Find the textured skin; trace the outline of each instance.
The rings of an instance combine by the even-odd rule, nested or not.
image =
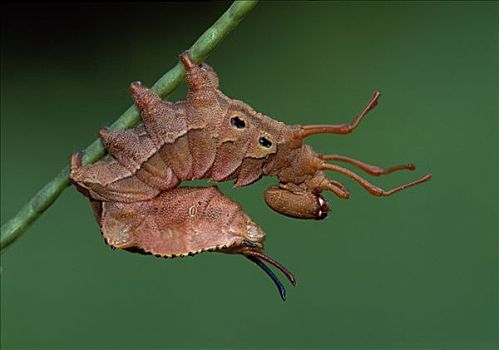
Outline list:
[[[92,165],[81,166],[81,154],[73,154],[70,178],[80,192],[90,198],[95,215],[107,243],[116,248],[138,251],[167,257],[188,255],[210,250],[249,255],[248,251],[262,252],[265,235],[238,206],[215,188],[177,188],[183,180],[208,179],[215,182],[233,180],[236,186],[246,186],[265,176],[276,176],[280,186],[272,186],[265,192],[265,201],[273,209],[282,214],[301,219],[324,219],[329,209],[326,199],[319,194],[324,190],[332,192],[341,198],[348,198],[349,194],[344,186],[326,176],[324,170],[336,171],[352,178],[374,195],[386,196],[428,180],[430,175],[389,191],[384,191],[348,170],[325,162],[331,160],[347,162],[373,175],[382,175],[401,169],[414,170],[413,164],[384,169],[343,156],[318,154],[302,142],[305,137],[319,133],[348,134],[359,124],[361,119],[377,104],[379,93],[375,93],[368,105],[351,124],[288,126],[253,110],[250,106],[241,101],[230,99],[219,90],[218,76],[208,64],[195,64],[185,52],[180,58],[184,65],[189,92],[185,100],[174,103],[163,101],[153,92],[138,82],[131,84],[130,91],[144,122],[133,129],[113,132],[105,129],[100,130],[100,135],[109,155]]]
[[[178,187],[183,180],[208,179],[215,182],[233,180],[236,186],[246,186],[267,175],[278,177],[279,185],[269,187],[265,192],[265,202],[274,210],[284,215],[301,219],[325,219],[329,210],[328,202],[320,193],[326,190],[345,200],[350,194],[342,184],[327,177],[324,170],[334,171],[352,178],[373,195],[387,196],[430,179],[430,174],[412,182],[387,191],[372,184],[352,171],[326,161],[346,162],[374,176],[384,175],[399,170],[414,170],[412,163],[385,169],[343,156],[318,154],[302,142],[305,137],[319,133],[349,134],[356,128],[364,116],[376,105],[380,94],[376,92],[365,108],[350,124],[289,126],[256,112],[244,102],[231,99],[220,92],[217,74],[206,64],[194,64],[186,52],[180,56],[185,69],[189,91],[185,100],[174,103],[163,101],[153,92],[138,82],[131,84],[130,91],[144,123],[133,129],[113,132],[102,128],[99,133],[108,155],[93,165],[82,166],[82,153],[77,153],[72,156],[70,179],[80,192],[90,199],[93,211],[106,243],[115,248],[167,257],[192,255],[205,251],[215,251],[243,255],[256,264],[274,281],[282,299],[286,298],[285,288],[273,272],[265,265],[264,261],[279,269],[294,286],[297,280],[283,265],[263,253],[265,234],[242,210],[240,206],[225,196],[215,187]]]
[[[241,245],[244,240],[259,242],[263,240],[265,235],[257,225],[241,210],[240,206],[233,202],[221,193],[214,187],[197,188],[193,187],[184,187],[164,192],[150,201],[129,203],[103,202],[100,224],[103,235],[108,244],[119,249],[138,249],[150,254],[168,257],[191,255],[209,250],[221,250]]]
[[[254,111],[251,107],[240,101],[230,99],[218,90],[218,79],[212,69],[205,64],[199,66],[193,64],[184,56],[188,82],[190,89],[186,100],[175,103],[163,101],[149,89],[137,83],[131,84],[130,91],[141,114],[144,123],[134,129],[112,132],[102,129],[99,134],[109,154],[107,158],[85,167],[73,167],[71,173],[72,181],[89,192],[91,198],[104,201],[134,202],[152,199],[162,192],[176,187],[181,181],[206,178],[216,182],[232,179],[236,179],[236,186],[244,186],[252,183],[264,175],[272,175],[273,169],[268,167],[271,155],[276,154],[278,143],[283,143],[286,132],[290,128],[283,124]],[[230,121],[234,116],[244,121],[246,126],[243,130],[235,128]],[[272,141],[272,147],[266,148],[259,144],[258,139],[263,136]],[[279,166],[289,167],[287,162]]]

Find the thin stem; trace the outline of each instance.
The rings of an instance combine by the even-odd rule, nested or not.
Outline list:
[[[29,201],[16,215],[1,226],[0,248],[2,252],[26,231],[30,226],[58,197],[69,184],[69,166],[66,166]],[[189,50],[190,56],[195,63],[202,62],[213,50],[242,20],[255,6],[259,0],[248,0],[246,1],[235,1],[225,13],[209,28],[199,37]],[[153,85],[152,89],[163,98],[170,94],[181,82],[184,77],[184,70],[182,64],[178,63]],[[133,127],[140,122],[140,116],[135,106],[131,106],[108,128],[112,130],[119,130]],[[91,164],[104,156],[105,150],[99,138],[86,147],[83,159],[83,164]]]

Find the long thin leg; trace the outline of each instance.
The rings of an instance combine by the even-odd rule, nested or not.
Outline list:
[[[415,165],[411,163],[410,164],[400,165],[394,166],[386,169],[373,165],[368,164],[361,161],[344,156],[338,155],[332,154],[334,155],[321,155],[320,158],[324,160],[330,160],[343,162],[348,163],[357,167],[361,169],[371,175],[375,176],[386,175],[399,170],[411,170],[411,171],[416,169]]]
[[[346,188],[340,183],[336,181],[330,179],[329,183],[323,184],[322,187],[323,190],[327,190],[333,193],[342,199],[349,199],[350,195]]]
[[[359,124],[366,114],[375,107],[380,96],[380,92],[376,91],[367,105],[358,116],[354,119],[352,123],[346,124],[348,123],[333,125],[308,125],[302,126],[301,136],[306,137],[315,134],[348,134],[352,132]]]
[[[370,193],[375,196],[389,196],[395,193],[423,182],[430,180],[432,174],[428,174],[414,181],[386,191],[372,184],[363,178],[347,169],[333,164],[324,163],[322,166],[322,169],[335,171],[343,174],[355,180],[361,185]]]
[[[346,187],[344,185],[337,181],[333,180],[332,181],[330,178],[329,183],[339,188],[343,191],[348,192]]]

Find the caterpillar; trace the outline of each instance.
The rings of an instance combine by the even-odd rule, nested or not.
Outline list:
[[[326,170],[349,176],[374,196],[387,196],[429,180],[430,174],[398,187],[386,191],[376,186],[357,174],[333,162],[347,163],[376,177],[401,170],[415,170],[413,163],[384,169],[342,155],[317,153],[303,142],[305,138],[317,134],[348,134],[355,130],[361,121],[377,104],[381,93],[375,92],[367,105],[351,123],[332,125],[286,125],[252,109],[248,104],[225,96],[220,90],[218,76],[207,63],[195,64],[186,51],[179,57],[185,69],[188,92],[184,100],[173,102],[164,101],[140,82],[133,82],[129,89],[143,122],[133,129],[118,131],[99,130],[99,135],[108,153],[106,157],[91,165],[82,166],[83,151],[72,154],[70,180],[80,192],[90,199],[93,211],[106,243],[114,248],[166,257],[186,256],[208,251],[243,255],[256,264],[273,280],[283,300],[287,297],[283,284],[265,263],[269,263],[281,271],[294,286],[297,280],[284,266],[264,253],[265,233],[237,204],[213,186],[205,187],[180,187],[183,180],[208,179],[214,182],[234,181],[236,187],[247,186],[265,176],[275,176],[280,183],[265,190],[264,199],[268,206],[278,213],[294,218],[323,220],[331,209],[322,193],[327,190],[342,199],[349,199],[349,192],[343,184],[327,177]]]

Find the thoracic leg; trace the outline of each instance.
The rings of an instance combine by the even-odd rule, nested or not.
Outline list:
[[[347,123],[334,125],[308,125],[302,126],[302,132],[301,136],[305,137],[316,134],[348,134],[352,132],[360,123],[367,113],[371,110],[377,105],[377,101],[381,94],[376,91],[367,105],[357,117],[351,123]]]
[[[374,176],[377,176],[389,174],[395,171],[402,170],[414,170],[417,168],[412,164],[398,165],[386,169],[373,165],[371,165],[349,157],[338,155],[321,155],[321,159],[326,160],[330,160],[344,162],[353,165]]]
[[[367,191],[373,195],[378,196],[389,196],[395,193],[423,182],[428,181],[432,176],[428,174],[415,181],[405,184],[387,191],[384,190],[372,184],[365,179],[347,169],[335,165],[324,163],[321,169],[335,171],[343,174],[353,179],[363,186]]]
[[[340,198],[343,199],[347,199],[351,196],[350,195],[345,186],[338,182],[333,180],[328,181],[330,182],[324,184],[322,188],[323,190],[327,190],[334,193],[336,195]]]

